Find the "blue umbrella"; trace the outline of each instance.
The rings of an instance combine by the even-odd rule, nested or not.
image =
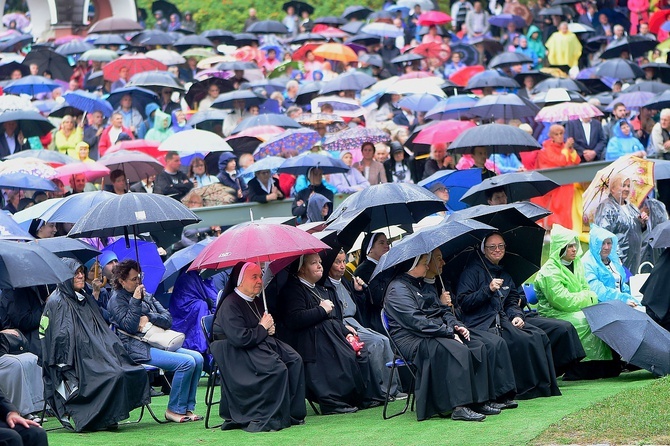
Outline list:
[[[449,200],[447,203],[447,209],[454,211],[465,209],[468,205],[460,201],[461,197],[473,186],[482,183],[481,169],[467,169],[465,170],[442,170],[437,172],[417,184],[429,190],[434,184],[439,183],[443,184],[449,191]]]
[[[263,114],[246,118],[239,123],[231,133],[232,134],[236,134],[253,127],[267,125],[272,125],[285,128],[301,128],[302,126],[294,120],[282,114]]]
[[[15,173],[0,174],[0,189],[6,189],[17,190],[21,189],[26,190],[49,191],[53,191],[57,190],[57,186],[52,181],[35,175],[15,172]]]
[[[50,93],[55,89],[60,87],[60,85],[52,80],[42,76],[30,75],[11,82],[10,84],[3,88],[6,93],[17,94],[26,94],[32,96],[34,96],[39,93]]]
[[[106,100],[101,98],[96,94],[87,92],[82,90],[78,90],[73,92],[67,93],[63,96],[69,105],[87,113],[100,112],[106,117],[110,117],[113,112],[112,105]]]
[[[106,247],[103,252],[110,251],[115,253],[120,261],[128,259],[136,259],[139,252],[139,261],[141,270],[144,275],[142,281],[149,293],[155,293],[166,269],[159,254],[155,243],[134,239],[130,239],[128,245],[125,240],[121,238],[114,243]]]
[[[245,178],[245,179],[253,177],[254,173],[259,171],[270,170],[274,174],[280,166],[284,163],[285,159],[277,156],[267,156],[259,161],[255,162],[245,169],[239,173],[239,176]]]
[[[337,173],[346,173],[350,168],[340,160],[329,156],[309,153],[306,154],[287,159],[278,169],[278,172],[296,175],[306,175],[309,169],[317,167],[322,170],[324,174]]]
[[[223,109],[233,109],[236,100],[244,101],[244,109],[248,108],[254,105],[258,106],[265,100],[249,90],[237,90],[222,94],[212,103],[212,108]]]
[[[650,101],[656,97],[656,94],[649,92],[637,91],[639,92],[632,92],[619,94],[616,98],[616,103],[623,103],[627,109],[632,110],[638,110],[646,105]],[[606,111],[613,111],[614,102],[606,108]]]
[[[27,241],[35,239],[27,231],[20,227],[17,223],[8,213],[4,211],[0,211],[0,240],[18,240]]]
[[[259,159],[263,157],[279,155],[288,150],[294,150],[301,153],[311,149],[321,138],[320,134],[314,130],[307,128],[300,128],[298,129],[289,129],[272,137],[263,143],[259,145],[254,154],[254,158]]]
[[[368,24],[362,27],[361,31],[366,34],[387,38],[395,38],[404,35],[404,32],[402,28],[399,28],[393,25],[381,22],[376,22]]]
[[[203,249],[213,241],[216,239],[209,237],[208,238],[178,251],[168,258],[164,263],[165,272],[163,274],[160,285],[160,289],[166,291],[173,287],[179,275],[184,272],[184,268],[188,266]]]
[[[124,87],[116,90],[107,97],[107,100],[114,109],[118,108],[120,104],[121,98],[127,94],[131,96],[133,107],[136,108],[146,119],[145,110],[146,105],[152,102],[159,103],[160,100],[157,94],[150,90],[140,87]]]
[[[517,15],[505,13],[506,14],[500,14],[492,17],[488,20],[490,24],[498,27],[505,28],[510,23],[515,23],[516,28],[520,29],[527,26],[525,19],[522,17]]]
[[[436,120],[459,119],[472,116],[468,111],[477,103],[477,99],[464,95],[460,95],[456,96],[452,96],[445,100],[439,102],[430,110],[426,114],[426,119]]]
[[[320,94],[324,95],[328,93],[343,91],[361,91],[373,85],[377,82],[377,79],[364,73],[357,71],[352,71],[338,76],[334,79],[325,83],[321,89]]]
[[[405,6],[394,5],[390,5],[383,9],[388,12],[395,13],[399,12],[401,13],[403,18],[407,18],[408,17],[411,9]]]
[[[422,93],[424,94],[414,94],[406,96],[398,102],[401,107],[407,108],[413,111],[422,112],[427,112],[433,109],[437,104],[441,102],[441,98],[430,94]]]

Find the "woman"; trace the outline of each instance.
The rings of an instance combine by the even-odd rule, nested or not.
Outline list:
[[[79,154],[77,150],[75,150],[77,144],[83,141],[83,131],[81,127],[77,127],[74,117],[66,114],[61,121],[60,129],[54,134],[54,143],[56,150],[77,160],[79,159]]]
[[[198,111],[205,111],[209,109],[215,100],[219,97],[220,93],[220,88],[217,84],[213,83],[209,85],[207,92],[207,96],[201,100],[198,107]]]
[[[538,300],[538,310],[541,315],[569,321],[576,329],[586,353],[586,358],[566,373],[563,380],[590,379],[618,376],[620,369],[619,361],[612,361],[612,353],[608,346],[593,334],[581,308],[598,304],[598,297],[589,287],[580,257],[581,249],[577,233],[558,225],[553,225],[551,232],[550,251],[548,259],[537,274],[534,285]]]
[[[415,159],[408,157],[402,144],[397,141],[390,142],[390,158],[383,162],[387,179],[391,182],[399,183],[400,182],[413,184],[416,177]]]
[[[189,164],[187,174],[188,177],[193,184],[195,188],[206,186],[219,183],[219,179],[215,176],[208,174],[206,163],[201,157],[194,156]]]
[[[170,126],[171,126],[171,117],[169,114],[165,113],[160,110],[156,110],[154,114],[154,124],[152,128],[148,130],[145,136],[145,140],[149,141],[153,141],[162,142],[174,133]]]
[[[609,140],[607,145],[605,159],[607,161],[612,161],[626,155],[631,155],[646,158],[646,151],[640,142],[632,133],[632,126],[627,120],[623,119],[615,124],[612,128],[612,136]]]
[[[386,183],[387,179],[383,165],[374,159],[375,151],[375,146],[370,142],[366,142],[361,145],[362,160],[353,164],[353,168],[357,169],[371,185]]]
[[[255,172],[254,177],[248,183],[248,201],[251,202],[265,203],[285,199],[284,195],[280,188],[279,180],[273,177],[270,170],[263,170]]]
[[[531,25],[528,29],[526,35],[528,47],[532,52],[536,54],[537,58],[537,64],[535,65],[535,69],[541,69],[546,55],[546,49],[542,40],[542,35],[540,30],[536,25]]]
[[[249,432],[256,432],[277,430],[304,423],[305,413],[305,385],[302,359],[293,348],[275,337],[275,325],[272,316],[263,309],[262,299],[258,297],[263,285],[261,268],[256,264],[241,262],[235,266],[223,292],[223,297],[217,308],[213,328],[212,351],[221,369],[222,387],[221,416],[225,421],[221,429],[241,428]]]
[[[303,221],[307,219],[307,209],[310,198],[315,193],[323,196],[332,202],[334,198],[334,193],[323,184],[323,171],[317,167],[309,169],[306,176],[309,183],[308,187],[299,191],[295,195],[292,207],[292,214]]]
[[[615,174],[610,178],[609,195],[597,208],[594,219],[595,224],[615,234],[618,240],[619,246],[618,254],[624,267],[633,273],[637,272],[640,263],[643,238],[643,234],[647,227],[648,216],[645,212],[641,212],[628,201],[632,181],[623,174]]]
[[[462,320],[470,328],[493,331],[500,335],[508,346],[513,365],[518,398],[527,399],[560,395],[555,376],[554,364],[549,340],[544,332],[537,328],[526,324],[524,315],[519,305],[520,297],[512,277],[505,269],[504,259],[506,252],[506,244],[500,232],[493,232],[483,239],[480,250],[467,265],[460,277],[458,285],[458,300],[462,313]]]
[[[96,162],[90,158],[90,147],[88,143],[82,141],[75,146],[75,150],[78,155],[78,160],[84,163],[90,164]]]
[[[330,184],[336,187],[338,193],[349,194],[357,192],[370,186],[370,184],[360,172],[358,169],[350,169],[345,173],[341,173],[331,174],[329,177]],[[340,156],[342,161],[348,166],[352,167],[353,157],[350,151],[343,151]]]
[[[339,306],[331,300],[328,291],[316,283],[323,277],[323,268],[318,254],[308,254],[300,257],[291,267],[293,273],[279,293],[278,306],[281,310],[281,329],[279,336],[294,348],[303,359],[305,366],[305,375],[308,398],[317,401],[323,414],[350,413],[355,412],[360,408],[376,406],[383,400],[378,386],[371,385],[367,355],[363,350],[359,356],[350,345],[353,336],[344,326]]]
[[[139,264],[134,260],[125,260],[115,265],[113,284],[115,289],[108,304],[108,310],[113,324],[117,326],[117,333],[131,357],[135,362],[149,364],[174,373],[170,395],[165,416],[166,420],[179,423],[202,420],[202,418],[194,413],[195,408],[197,387],[203,368],[203,359],[200,353],[183,348],[171,352],[153,347],[139,339],[153,325],[165,329],[171,329],[172,317],[152,295],[145,292],[144,287],[140,282]]]
[[[29,233],[34,237],[38,239],[50,238],[55,237],[57,230],[56,223],[50,222],[46,222],[40,219],[33,219],[30,225],[29,229]]]
[[[378,332],[383,332],[385,331],[378,316],[383,307],[384,295],[388,284],[391,278],[390,274],[382,274],[371,283],[370,279],[382,255],[389,251],[390,245],[387,236],[383,233],[369,233],[363,239],[361,247],[360,262],[354,272],[354,277],[358,277],[368,284],[368,289],[369,297],[366,301],[365,308],[361,309],[364,316],[363,319],[366,326]]]
[[[68,416],[73,422],[77,432],[112,428],[121,420],[128,418],[131,410],[150,403],[149,386],[146,370],[134,363],[102,317],[93,297],[85,292],[85,269],[74,260],[64,259],[65,263],[74,270],[74,277],[60,284],[48,299],[41,322],[40,334],[42,338],[45,398],[63,424],[72,428],[67,421]]]
[[[237,169],[237,156],[230,152],[224,152],[220,155],[218,163],[219,171],[217,178],[220,183],[233,189],[234,189],[237,201],[244,201],[247,193],[247,187],[245,181],[238,176]]]
[[[171,128],[174,133],[178,133],[185,130],[191,130],[192,126],[187,123],[186,115],[181,109],[172,111],[171,116],[172,121]]]
[[[111,181],[111,192],[117,195],[122,195],[128,192],[127,188],[128,186],[126,176],[124,171],[120,169],[115,169],[117,170],[112,171],[109,176]]]

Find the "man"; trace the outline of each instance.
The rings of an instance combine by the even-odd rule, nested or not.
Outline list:
[[[81,193],[85,191],[86,183],[86,178],[84,174],[78,174],[70,176],[70,184],[71,190],[64,195],[69,196],[77,193]]]
[[[23,418],[20,414],[17,409],[4,395],[0,390],[0,444],[11,446],[48,446],[48,441],[46,432],[37,422]]]
[[[153,175],[136,183],[131,185],[130,189],[132,192],[143,193],[153,193],[154,189],[154,183],[157,175]]]
[[[467,17],[473,9],[473,5],[466,0],[459,0],[454,3],[451,9],[452,25],[453,29],[457,32],[460,32],[463,25],[467,21]],[[480,10],[481,13],[481,7]]]
[[[445,216],[451,213],[448,209],[447,205],[450,198],[449,190],[447,189],[445,185],[439,182],[434,183],[429,189],[432,192],[439,198],[443,201],[446,210],[436,213]]]
[[[639,31],[638,36],[647,38],[653,40],[657,40],[656,36],[652,33],[650,31],[649,26],[647,22],[641,22],[639,26]]]
[[[651,134],[650,151],[657,155],[659,157],[666,159],[670,159],[670,156],[665,154],[670,152],[670,108],[665,109],[661,110],[659,122],[653,126]]]
[[[603,36],[607,37],[608,43],[613,36],[613,29],[608,17],[605,13],[600,13],[598,17],[598,23],[595,27],[595,32],[596,36]]]
[[[578,19],[578,23],[580,23],[586,26],[593,28],[596,21],[596,13],[597,15],[596,3],[591,2],[587,5],[585,14],[580,15]]]
[[[289,80],[286,85],[286,90],[284,95],[284,99],[283,106],[288,109],[290,107],[296,104],[296,100],[298,93],[299,87],[299,83],[295,80]]]
[[[626,106],[623,103],[619,102],[614,104],[613,109],[612,116],[609,122],[603,128],[603,130],[606,142],[604,143],[606,144],[612,136],[612,129],[618,122],[627,117],[628,113]]]
[[[257,14],[256,10],[254,8],[250,8],[248,13],[249,17],[245,20],[244,24],[243,31],[246,31],[248,28],[250,26],[258,21]]]
[[[181,166],[180,155],[176,152],[171,151],[166,153],[166,163],[165,170],[156,177],[154,188],[154,193],[170,196],[176,200],[180,200],[193,188],[193,184],[180,169]]]
[[[233,102],[234,109],[226,116],[223,122],[223,133],[225,137],[230,136],[233,131],[241,121],[250,115],[245,111],[245,107],[246,103],[244,99],[235,99]]]
[[[505,191],[504,187],[498,187],[489,189],[485,190],[485,195],[488,205],[503,205],[508,203],[508,198]]]
[[[83,139],[89,146],[89,157],[94,160],[99,159],[98,147],[99,141],[104,129],[103,123],[104,117],[100,111],[96,111],[88,114],[89,125],[84,126]]]
[[[488,34],[490,29],[489,18],[489,14],[482,6],[481,0],[474,3],[474,9],[467,11],[468,7],[459,9],[459,15],[461,9],[465,9],[467,12],[465,19],[465,21],[468,38],[480,37]],[[454,4],[454,8],[462,3],[460,1]]]
[[[30,73],[30,75],[36,76],[39,75],[39,65],[35,63],[31,63],[29,67]]]
[[[133,106],[131,94],[124,94],[121,99],[119,107],[114,111],[121,114],[123,119],[123,126],[130,129],[133,134],[136,134],[138,128],[141,124],[143,120],[141,113]]]
[[[593,120],[591,117],[581,118],[582,119],[568,121],[566,125],[566,138],[574,138],[574,147],[580,157],[582,162],[587,162],[601,160],[606,146],[606,139],[602,124],[597,120]]]
[[[623,26],[618,24],[613,27],[613,36],[612,40],[615,41],[621,40],[622,38],[626,36],[625,30]]]
[[[126,134],[130,139],[134,139],[132,129],[123,126],[123,118],[121,114],[122,113],[114,112],[110,119],[110,124],[104,129],[99,138],[98,147],[99,155],[103,157],[108,148],[115,144],[122,133]]]
[[[125,86],[129,79],[128,78],[129,71],[128,67],[124,66],[119,69],[119,79],[112,83],[111,88],[110,86],[110,91],[113,92],[118,89],[121,88],[125,87]]]
[[[288,30],[289,34],[294,37],[297,34],[299,26],[299,19],[295,12],[295,6],[288,6],[286,9],[286,15],[283,19],[281,24],[284,24]]]
[[[18,152],[29,149],[29,145],[21,133],[18,129],[18,121],[8,121],[2,124],[3,131],[0,137],[0,159]]]
[[[453,157],[447,155],[446,144],[442,143],[431,144],[429,158],[424,165],[423,178],[424,179],[430,176],[440,170],[447,170],[454,167],[453,164]]]

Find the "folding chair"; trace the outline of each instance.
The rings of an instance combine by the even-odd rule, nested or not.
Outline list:
[[[386,363],[386,367],[390,369],[390,374],[386,391],[383,412],[383,418],[386,420],[406,413],[411,403],[411,411],[414,411],[415,387],[416,376],[414,364],[404,358],[391,336],[389,330],[388,319],[383,308],[380,315],[381,321],[394,353],[394,357],[392,361]],[[389,394],[394,378],[395,374],[399,372],[399,367],[406,367],[411,375],[411,379],[407,393],[408,395],[404,407],[401,411],[391,415],[387,415],[387,409],[390,398]]]
[[[214,393],[216,389],[216,383],[217,377],[220,377],[219,368],[217,363],[212,354],[211,350],[212,332],[214,319],[215,315],[212,314],[201,317],[201,326],[206,342],[209,354],[212,355],[212,361],[211,370],[207,381],[205,399],[205,403],[207,407],[205,418],[205,428],[210,428],[209,422],[212,406],[220,404],[220,400],[214,403]],[[216,426],[212,426],[213,429],[221,426],[221,424]]]

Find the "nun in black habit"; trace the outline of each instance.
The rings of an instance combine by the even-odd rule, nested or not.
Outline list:
[[[393,277],[392,271],[387,270],[377,275],[374,280],[370,280],[378,262],[382,255],[389,251],[389,242],[387,236],[383,233],[369,233],[363,238],[360,255],[360,262],[353,275],[363,280],[368,286],[366,290],[367,297],[364,305],[357,309],[360,313],[357,317],[366,327],[374,330],[380,333],[384,333],[384,328],[381,324],[379,315],[383,307],[384,296],[387,287],[390,281]]]
[[[279,293],[278,301],[281,317],[279,336],[295,348],[302,357],[305,364],[305,374],[308,398],[318,403],[323,414],[348,413],[355,412],[359,408],[373,407],[384,401],[379,386],[371,383],[369,364],[365,349],[355,352],[350,343],[351,333],[345,328],[338,303],[332,301],[329,292],[322,286],[317,284],[324,274],[319,254],[302,255],[291,267],[291,275]]]
[[[225,420],[222,426],[223,430],[239,428],[249,432],[273,431],[304,423],[306,414],[305,401],[305,385],[302,359],[294,349],[274,337],[275,325],[272,316],[264,311],[262,300],[258,297],[263,285],[261,268],[256,264],[240,262],[234,268],[216,312],[213,328],[214,341],[211,346],[212,353],[221,370],[222,384],[222,395],[219,415]]]

